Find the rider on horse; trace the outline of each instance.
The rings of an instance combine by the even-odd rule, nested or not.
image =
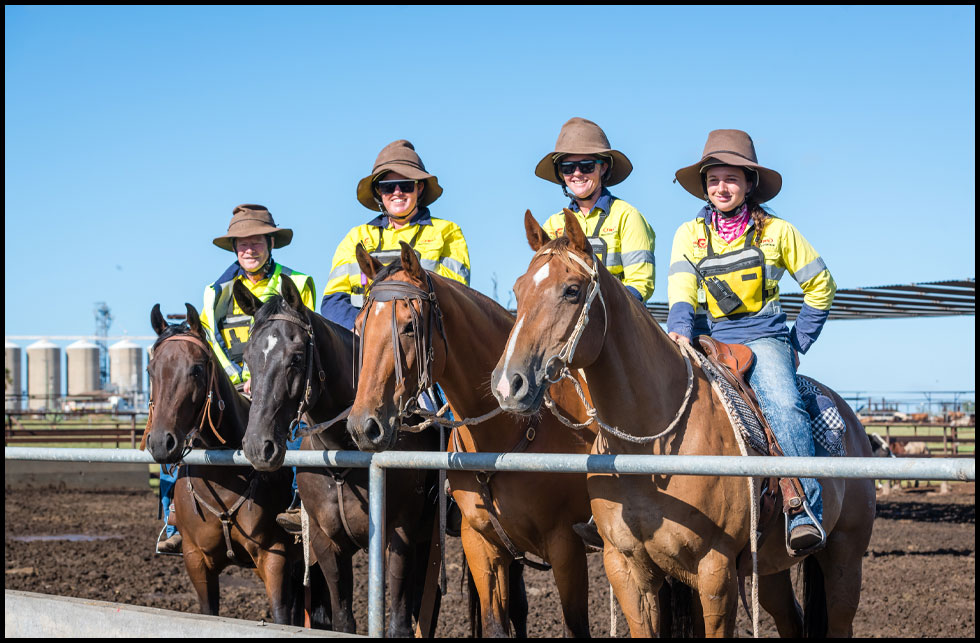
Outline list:
[[[271,250],[289,245],[293,235],[292,229],[277,228],[269,211],[262,205],[245,204],[235,207],[226,235],[213,239],[217,247],[236,253],[237,259],[215,282],[206,287],[201,315],[201,324],[220,364],[234,385],[246,395],[250,394],[249,371],[243,360],[244,346],[248,341],[251,318],[242,312],[232,295],[233,281],[240,281],[260,300],[265,301],[280,293],[282,278],[291,278],[300,292],[304,303],[313,310],[315,303],[315,284],[310,276],[292,270],[273,260]],[[161,468],[161,497],[165,518],[169,515],[176,469],[172,475]],[[171,524],[166,527],[167,538],[158,544],[157,551],[164,553],[180,552],[181,536]],[[287,527],[294,523],[299,524],[298,509],[293,509],[279,516],[279,522]]]
[[[792,224],[774,216],[761,205],[776,196],[781,189],[782,175],[758,164],[752,138],[740,130],[715,130],[710,133],[700,161],[676,172],[676,181],[694,196],[708,200],[693,220],[681,225],[674,236],[668,279],[668,332],[675,341],[688,342],[703,327],[716,341],[749,346],[756,357],[747,380],[758,396],[762,410],[786,456],[815,456],[810,417],[796,385],[798,354],[807,352],[826,322],[837,287],[822,258]],[[822,520],[821,485],[815,478],[801,479],[810,511],[797,513],[790,520],[789,546],[798,552],[820,545],[822,534],[812,522]],[[778,281],[787,269],[804,291],[804,304],[791,331],[786,324],[786,315],[780,307]]]
[[[630,293],[642,302],[646,301],[654,291],[655,270],[654,259],[655,233],[641,213],[628,203],[611,194],[607,188],[625,180],[632,171],[632,164],[622,152],[612,149],[604,132],[597,124],[582,118],[572,118],[562,126],[554,151],[546,155],[536,166],[535,173],[540,178],[561,185],[564,195],[572,200],[569,206],[587,235],[596,255],[613,275],[622,281]],[[542,228],[554,239],[562,235],[564,228],[564,214],[560,212],[548,218]]]

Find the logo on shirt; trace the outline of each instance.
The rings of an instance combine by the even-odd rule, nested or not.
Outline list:
[[[700,238],[696,240],[696,246],[703,249],[706,248],[707,244],[707,240],[703,238]]]
[[[615,228],[613,227],[609,227],[607,228],[603,228],[601,231],[601,233],[610,233],[615,232]]]

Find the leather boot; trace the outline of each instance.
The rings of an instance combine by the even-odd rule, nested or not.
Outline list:
[[[181,553],[182,547],[182,536],[178,531],[168,538],[157,543],[156,549],[157,553],[170,554],[177,554]]]
[[[461,537],[461,526],[462,518],[461,511],[455,501],[451,497],[447,507],[446,524],[446,534],[452,537]]]
[[[812,548],[820,544],[822,537],[820,532],[817,527],[811,524],[802,524],[793,528],[790,533],[789,542],[790,547],[796,552],[801,552]]]
[[[590,518],[589,522],[581,523],[574,523],[572,527],[574,532],[581,538],[586,547],[586,553],[602,552],[604,545],[603,541],[594,522],[594,518]]]
[[[300,512],[300,507],[296,506],[288,509],[277,516],[276,521],[286,532],[295,535],[302,535],[302,520]]]

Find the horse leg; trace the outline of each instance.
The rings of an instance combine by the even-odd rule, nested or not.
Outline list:
[[[828,547],[812,556],[818,563],[823,576],[826,608],[826,638],[853,637],[853,621],[859,604],[862,579],[862,558],[866,547],[854,547],[854,540],[846,538],[843,534],[835,533],[828,539]],[[810,622],[819,621],[822,615],[818,615],[814,620],[811,614]],[[813,605],[807,605],[806,609],[812,609]]]
[[[353,613],[353,576],[352,553],[343,552],[313,521],[311,513],[311,548],[315,551],[320,569],[328,590],[330,611],[333,630],[348,633],[356,633],[356,625]]]
[[[586,554],[579,538],[572,530],[560,533],[553,539],[548,551],[554,577],[561,602],[566,637],[587,638],[591,636],[589,624],[588,605],[588,589],[589,581]]]
[[[399,526],[389,531],[386,561],[387,580],[391,604],[386,638],[405,638],[413,636],[412,623],[412,611],[413,603],[412,588],[414,580],[412,548],[405,526]]]
[[[291,624],[290,604],[292,599],[290,585],[291,575],[288,568],[285,550],[277,549],[259,550],[254,559],[257,572],[264,584],[269,601],[273,619],[276,624],[286,625]]]
[[[218,579],[220,571],[214,567],[213,563],[200,548],[190,543],[186,536],[183,543],[183,556],[184,564],[198,597],[200,613],[206,615],[217,616],[219,612],[219,586]]]
[[[461,537],[467,563],[480,600],[480,611],[482,619],[482,637],[497,638],[509,637],[510,577],[509,568],[512,558],[503,554],[497,547],[486,540],[464,520],[462,524]]]
[[[697,579],[706,636],[732,638],[734,634],[737,603],[734,558],[723,554],[716,550],[712,550],[699,562]]]
[[[663,573],[657,568],[649,570],[652,574],[645,582],[639,575],[641,571],[618,549],[607,544],[603,551],[603,561],[607,577],[627,621],[632,638],[647,638],[657,636],[655,624],[659,622],[658,592],[663,581]]]
[[[529,608],[524,577],[525,566],[517,561],[512,561],[509,566],[508,575],[509,601],[508,615],[510,623],[514,626],[514,638],[527,638],[527,624]]]
[[[801,638],[803,634],[803,622],[802,613],[796,600],[791,578],[791,569],[786,570],[759,578],[759,601],[762,608],[773,617],[779,635],[784,638]]]

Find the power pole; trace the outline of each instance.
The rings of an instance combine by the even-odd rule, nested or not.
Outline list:
[[[109,387],[109,360],[107,340],[108,336],[108,332],[113,319],[108,305],[104,302],[96,302],[94,310],[97,340],[95,344],[99,347],[100,357],[100,377],[102,390],[107,391]]]

